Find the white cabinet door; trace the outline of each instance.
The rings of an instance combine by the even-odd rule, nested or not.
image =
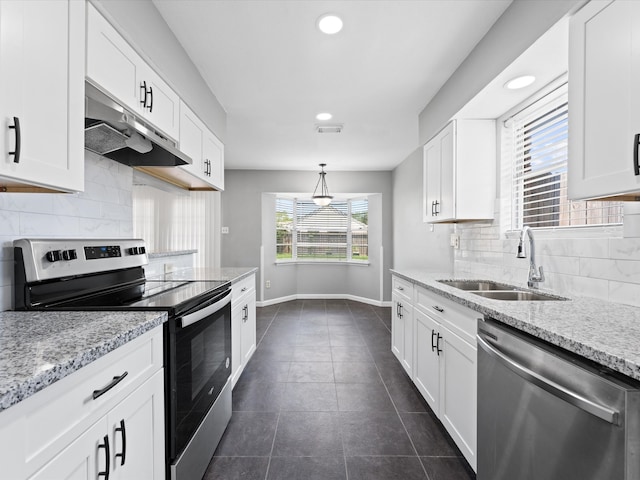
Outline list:
[[[87,57],[86,76],[94,84],[127,107],[147,120],[173,139],[177,139],[179,134],[179,97],[142,58],[97,10],[89,3],[87,17]]]
[[[164,453],[164,372],[160,370],[118,405],[107,415],[112,447],[111,453],[112,465],[110,478],[123,480],[128,479],[133,480],[145,478],[159,479],[165,476]]]
[[[456,207],[456,190],[455,186],[456,162],[455,150],[456,134],[453,121],[438,135],[438,140],[440,144],[440,204],[436,209],[436,216],[438,220],[444,220],[455,219],[457,214]]]
[[[413,339],[414,335],[413,328],[413,308],[410,302],[395,294],[393,296],[392,339],[392,350],[409,376],[413,378]]]
[[[204,177],[203,153],[204,131],[200,121],[196,115],[185,104],[181,102],[180,107],[180,117],[179,146],[180,150],[192,158],[192,164],[179,167],[200,178]]]
[[[256,295],[255,288],[247,294],[243,307],[243,319],[241,329],[241,348],[240,352],[243,365],[246,366],[256,349]]]
[[[640,171],[636,170],[638,163],[637,144],[640,138],[640,98],[635,92],[640,79],[640,1],[612,1],[591,1],[572,17],[570,27],[569,67],[571,74],[571,84],[569,90],[569,145],[568,172],[568,196],[572,199],[604,198],[627,193],[629,201],[640,197]]]
[[[30,480],[94,480],[105,476],[97,477],[100,472],[106,472],[110,465],[110,459],[112,452],[112,445],[107,433],[108,429],[106,417],[97,422],[30,478]],[[110,445],[107,451],[106,445]]]
[[[140,75],[137,80],[137,84],[141,87],[138,91],[142,96],[138,103],[144,117],[172,138],[177,139],[179,134],[180,101],[179,97],[158,74],[142,62],[142,67],[136,70]],[[143,86],[147,88],[146,101],[145,98]]]
[[[438,353],[438,333],[441,329],[441,325],[418,309],[414,309],[415,325],[415,339],[414,346],[415,350],[414,383],[436,415],[439,413],[440,390],[440,359]]]
[[[424,165],[423,180],[425,187],[425,193],[423,197],[423,221],[428,222],[435,220],[437,209],[441,204],[440,158],[441,154],[441,146],[439,141],[430,141],[424,148]]]
[[[136,52],[96,9],[89,3],[87,9],[87,54],[86,75],[88,79],[133,111],[139,110],[140,88],[136,81],[143,75],[139,70],[144,68]]]
[[[454,120],[448,124],[423,147],[423,221],[431,223],[486,219],[492,219],[494,214],[496,154],[495,122],[488,120]]]
[[[440,388],[440,403],[439,416],[443,424],[474,470],[476,469],[476,429],[477,407],[476,403],[477,387],[477,348],[471,345],[446,329],[442,329],[442,339],[440,343],[443,351],[441,355]]]
[[[232,324],[231,328],[232,350],[232,367],[231,372],[232,384],[234,387],[241,375],[243,368],[242,356],[241,352],[242,346],[242,333],[243,313],[244,304],[237,304],[232,309],[231,320]]]
[[[82,191],[84,187],[84,142],[83,135],[84,109],[84,22],[85,2],[33,0],[29,1],[0,1],[0,104],[0,116],[3,132],[0,136],[0,176],[8,178],[8,182],[0,181],[2,185],[22,183],[65,191]]]
[[[207,172],[208,182],[218,190],[224,190],[224,146],[220,140],[211,132],[206,129],[205,134],[203,148],[203,159],[207,166]]]

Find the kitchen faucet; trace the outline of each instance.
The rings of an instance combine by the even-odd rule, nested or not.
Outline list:
[[[530,288],[538,288],[538,283],[543,282],[544,278],[543,270],[542,266],[537,267],[535,261],[535,244],[532,230],[528,226],[524,226],[521,233],[518,246],[517,258],[526,258],[526,254],[524,246],[525,236],[528,236],[530,245],[530,262],[528,276],[528,281],[527,283]]]

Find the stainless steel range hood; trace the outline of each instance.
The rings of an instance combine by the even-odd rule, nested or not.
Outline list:
[[[85,149],[132,167],[172,167],[192,164],[192,159],[179,150],[173,141],[163,136],[151,126],[106,95],[89,83],[85,83]]]

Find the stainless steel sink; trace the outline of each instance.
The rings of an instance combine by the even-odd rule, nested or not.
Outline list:
[[[487,280],[438,280],[439,283],[457,288],[479,296],[491,299],[509,301],[565,301],[570,299],[534,291],[522,290],[519,287]]]
[[[439,280],[437,282],[466,291],[492,291],[496,290],[500,291],[507,290],[516,290],[517,287],[505,284],[489,281],[482,280],[478,281],[474,280]]]
[[[492,299],[508,301],[565,301],[569,299],[561,297],[545,294],[538,292],[511,290],[509,291],[472,291],[473,294]]]

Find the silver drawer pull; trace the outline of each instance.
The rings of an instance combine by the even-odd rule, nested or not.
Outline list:
[[[444,309],[436,305],[435,305],[431,307],[433,308],[433,309],[437,311],[442,313],[443,311],[444,313]]]

